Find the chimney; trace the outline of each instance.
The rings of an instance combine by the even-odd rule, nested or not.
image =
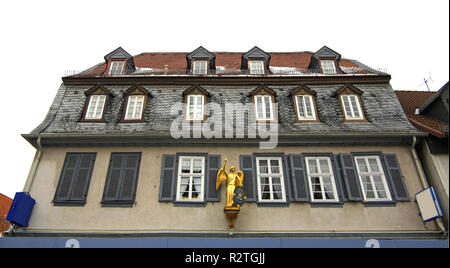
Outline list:
[[[169,69],[167,64],[165,64],[164,67],[164,75],[167,75],[168,73],[168,71]]]

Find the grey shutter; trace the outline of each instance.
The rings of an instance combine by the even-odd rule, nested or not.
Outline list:
[[[339,200],[342,202],[348,201],[346,194],[344,190],[345,189],[345,185],[343,179],[342,169],[340,165],[339,164],[338,156],[333,154],[331,157],[332,166],[336,184],[336,187],[338,192]]]
[[[220,202],[221,194],[220,188],[216,191],[216,186],[217,174],[219,170],[221,167],[221,156],[219,155],[208,155],[207,161],[206,192],[206,201],[216,202]]]
[[[247,198],[246,201],[249,202],[255,202],[257,201],[257,197],[256,184],[257,186],[256,177],[256,171],[254,165],[254,159],[253,155],[240,155],[240,170],[243,172],[244,176],[244,180],[243,184],[245,193]]]
[[[340,161],[343,175],[344,175],[344,180],[347,192],[347,196],[350,201],[362,201],[363,197],[360,185],[359,179],[356,168],[354,164],[353,157],[351,154],[339,154]]]
[[[123,163],[122,172],[121,184],[119,198],[120,202],[127,202],[134,203],[135,198],[139,173],[140,162],[141,158],[141,153],[131,153],[126,155]]]
[[[74,184],[71,197],[71,200],[76,201],[74,200],[81,201],[85,201],[86,199],[91,178],[96,154],[82,154],[79,159],[78,172]]]
[[[109,165],[109,168],[105,184],[104,194],[103,197],[103,201],[114,201],[118,200],[118,196],[120,184],[120,180],[122,176],[122,168],[125,156],[122,154],[118,154],[112,153]]]
[[[384,161],[388,172],[387,176],[391,182],[393,193],[391,193],[397,201],[410,201],[410,199],[401,170],[399,165],[398,160],[395,154],[384,154]]]
[[[84,203],[86,199],[95,159],[96,153],[67,153],[64,163],[57,189],[54,199],[54,203]]]
[[[301,202],[310,202],[310,195],[308,179],[304,163],[304,157],[301,155],[288,155],[290,169],[294,194],[294,201]]]
[[[169,202],[174,201],[175,189],[174,191],[175,186],[175,182],[177,167],[177,159],[176,155],[163,155],[162,159],[161,178],[160,183],[159,202]]]
[[[134,203],[140,164],[141,153],[112,153],[107,177],[105,187],[102,203],[113,203],[130,204]]]
[[[69,198],[71,187],[76,171],[76,169],[78,161],[78,156],[75,154],[66,153],[66,157],[64,163],[57,190],[55,194],[54,202],[55,201],[67,201]]]

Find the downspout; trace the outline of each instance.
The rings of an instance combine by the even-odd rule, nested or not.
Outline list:
[[[37,149],[31,168],[26,181],[25,185],[23,189],[23,192],[25,192],[29,193],[31,189],[31,187],[35,178],[36,173],[39,165],[42,153],[41,138],[41,136],[38,136],[37,141]]]
[[[33,162],[28,175],[26,181],[25,185],[23,189],[23,192],[29,193],[31,189],[32,184],[35,178],[36,172],[39,165],[42,153],[41,138],[40,134],[37,139],[37,150],[34,157]],[[14,236],[14,230],[18,228],[15,224],[10,224],[9,228],[8,229],[5,233],[7,233],[12,236]]]
[[[416,151],[415,147],[417,143],[417,139],[416,136],[413,136],[413,142],[412,140],[411,150],[412,154],[415,164],[417,170],[419,174],[419,176],[423,189],[428,188],[429,186],[428,181],[427,183],[426,177],[424,172],[420,161]],[[447,235],[447,231],[446,233],[445,227],[441,218],[436,218],[435,222],[439,228],[443,233],[445,238]]]

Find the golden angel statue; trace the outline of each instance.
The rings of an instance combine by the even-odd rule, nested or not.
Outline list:
[[[223,167],[218,171],[216,185],[216,190],[218,190],[221,184],[225,181],[227,190],[226,195],[226,208],[239,208],[242,204],[244,199],[247,199],[244,195],[243,188],[243,181],[244,177],[243,172],[239,170],[235,175],[235,166],[231,166],[228,173],[225,168],[227,161],[225,158],[224,162]]]

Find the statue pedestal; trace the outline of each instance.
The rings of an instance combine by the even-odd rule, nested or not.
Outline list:
[[[233,207],[225,207],[224,209],[225,217],[227,220],[230,228],[234,228],[234,225],[235,221],[237,218],[241,208],[232,206]]]

